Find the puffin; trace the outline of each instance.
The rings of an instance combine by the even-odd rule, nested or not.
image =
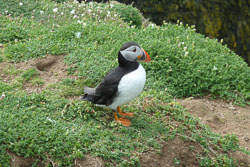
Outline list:
[[[150,57],[148,53],[135,42],[126,42],[120,49],[118,53],[118,61],[119,65],[108,73],[104,78],[95,88],[91,88],[86,86],[84,88],[84,95],[80,97],[81,100],[88,101],[98,106],[105,107],[113,110],[113,113],[115,121],[118,122],[127,127],[131,125],[131,121],[124,117],[133,117],[134,113],[126,113],[122,112],[120,106],[128,103],[138,96],[142,91],[144,87],[146,80],[146,73],[143,67],[139,62],[150,62]],[[119,118],[117,115],[117,111],[120,116],[124,116]]]

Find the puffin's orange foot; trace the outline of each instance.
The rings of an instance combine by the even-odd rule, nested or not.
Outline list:
[[[127,127],[129,127],[131,125],[131,121],[129,119],[121,117],[122,118],[120,118],[117,120],[116,121]]]
[[[134,113],[126,113],[122,112],[119,106],[117,108],[118,113],[122,116],[124,116],[133,117],[134,115]]]
[[[114,117],[116,121],[117,122],[118,122],[125,126],[129,127],[131,125],[131,121],[129,119],[125,118],[121,117],[123,118],[119,118],[118,119],[117,114],[118,113],[114,112]]]

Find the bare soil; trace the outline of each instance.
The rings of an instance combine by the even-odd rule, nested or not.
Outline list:
[[[94,157],[89,154],[87,154],[83,160],[81,160],[77,159],[75,162],[74,166],[77,167],[105,167],[105,162],[102,158],[96,157]]]
[[[240,145],[244,147],[249,151],[250,149],[250,106],[243,107],[232,105],[232,103],[226,102],[222,100],[209,100],[208,98],[196,99],[195,99],[190,98],[182,100],[178,100],[187,110],[190,113],[194,116],[199,118],[203,124],[205,124],[209,126],[213,131],[219,133],[223,135],[230,134],[235,134],[239,139]]]
[[[248,152],[250,149],[250,106],[242,107],[233,105],[232,103],[221,100],[209,100],[209,98],[201,98],[197,99],[193,98],[189,98],[185,99],[181,99],[177,100],[177,101],[186,108],[188,112],[194,116],[199,118],[201,121],[201,123],[208,125],[213,131],[221,134],[222,135],[231,134],[235,134],[239,139],[240,146],[245,148]],[[238,151],[232,154],[240,163],[240,166],[245,167],[250,167],[250,156],[242,153]]]
[[[166,143],[165,144],[162,148],[161,152],[159,154],[150,152],[143,153],[140,158],[141,164],[142,167],[167,167],[180,166],[185,167],[183,166],[192,167],[198,167],[199,165],[198,160],[197,160],[195,155],[198,153],[202,152],[202,148],[196,143],[195,143],[188,141],[184,141],[176,137],[174,140],[171,140]]]
[[[15,78],[16,77],[12,75],[4,74],[2,71],[7,68],[11,66],[13,66],[18,70],[26,70],[31,68],[35,68],[39,73],[39,77],[45,83],[42,85],[33,85],[33,84],[29,82],[25,82],[24,85],[24,90],[28,93],[36,92],[40,92],[46,88],[51,84],[54,84],[61,81],[66,78],[78,79],[77,78],[76,76],[69,75],[67,74],[67,70],[68,66],[64,63],[64,56],[66,55],[49,55],[44,58],[40,58],[18,63],[1,63],[0,70],[0,75],[4,82],[9,82]]]
[[[44,81],[44,84],[41,86],[37,86],[33,85],[30,83],[25,83],[24,88],[28,93],[33,92],[40,92],[44,89],[51,84],[53,84],[61,81],[66,78],[74,78],[76,79],[78,77],[70,76],[67,73],[67,66],[64,62],[64,56],[66,55],[48,55],[46,58],[36,59],[25,62],[21,62],[15,65],[16,68],[25,70],[31,68],[36,68],[39,73],[39,77]]]

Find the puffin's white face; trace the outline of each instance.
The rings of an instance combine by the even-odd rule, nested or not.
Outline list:
[[[126,60],[131,61],[135,61],[140,60],[143,56],[145,59],[145,55],[144,50],[137,46],[133,45],[131,46],[126,49],[122,51],[120,51],[121,54]]]

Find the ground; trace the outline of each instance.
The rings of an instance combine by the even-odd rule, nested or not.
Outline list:
[[[246,150],[250,151],[250,131],[249,133],[250,125],[250,116],[249,112],[250,110],[250,106],[242,107],[234,105],[232,103],[221,100],[209,100],[209,98],[200,98],[196,99],[192,98],[186,99],[180,99],[178,100],[187,110],[190,113],[194,116],[200,118],[201,122],[207,125],[215,132],[219,133],[223,135],[230,134],[235,134],[238,138],[241,146],[245,148]],[[242,164],[247,167],[250,166],[250,156],[248,156],[239,152],[235,152],[235,155]]]
[[[222,100],[212,100],[207,97],[197,98],[177,99],[176,101],[185,107],[189,113],[201,120],[201,122],[209,126],[214,131],[223,135],[232,133],[238,136],[241,147],[247,148],[245,149],[249,151],[250,147],[250,113],[249,115],[250,106],[243,107],[237,106]],[[191,166],[195,167],[199,165],[198,161],[194,155],[201,150],[201,146],[195,143],[190,142],[185,142],[177,137],[174,139],[164,143],[160,153],[150,152],[151,151],[140,154],[141,167],[159,167],[182,166]],[[39,86],[35,86],[30,83],[25,83],[24,88],[28,93],[41,91],[50,85],[61,81],[66,78],[71,78],[78,79],[73,76],[68,76],[67,71],[67,66],[64,62],[64,55],[58,56],[48,56],[42,59],[38,59],[17,63],[1,63],[0,70],[1,70],[0,75],[4,82],[9,82],[15,78],[15,76],[10,77],[4,70],[6,67],[13,66],[19,70],[26,70],[30,68],[34,68],[39,72],[39,76],[44,82],[44,84]],[[85,160],[75,160],[74,165],[77,167],[101,167],[105,166],[105,162],[103,159],[89,155],[86,155]],[[17,167],[30,167],[33,161],[32,158],[26,158],[15,155],[9,152],[12,162],[12,166]],[[233,156],[239,161],[241,167],[250,167],[250,157],[240,152],[235,152]],[[53,161],[47,162],[53,165]],[[71,96],[70,100],[75,100]]]

